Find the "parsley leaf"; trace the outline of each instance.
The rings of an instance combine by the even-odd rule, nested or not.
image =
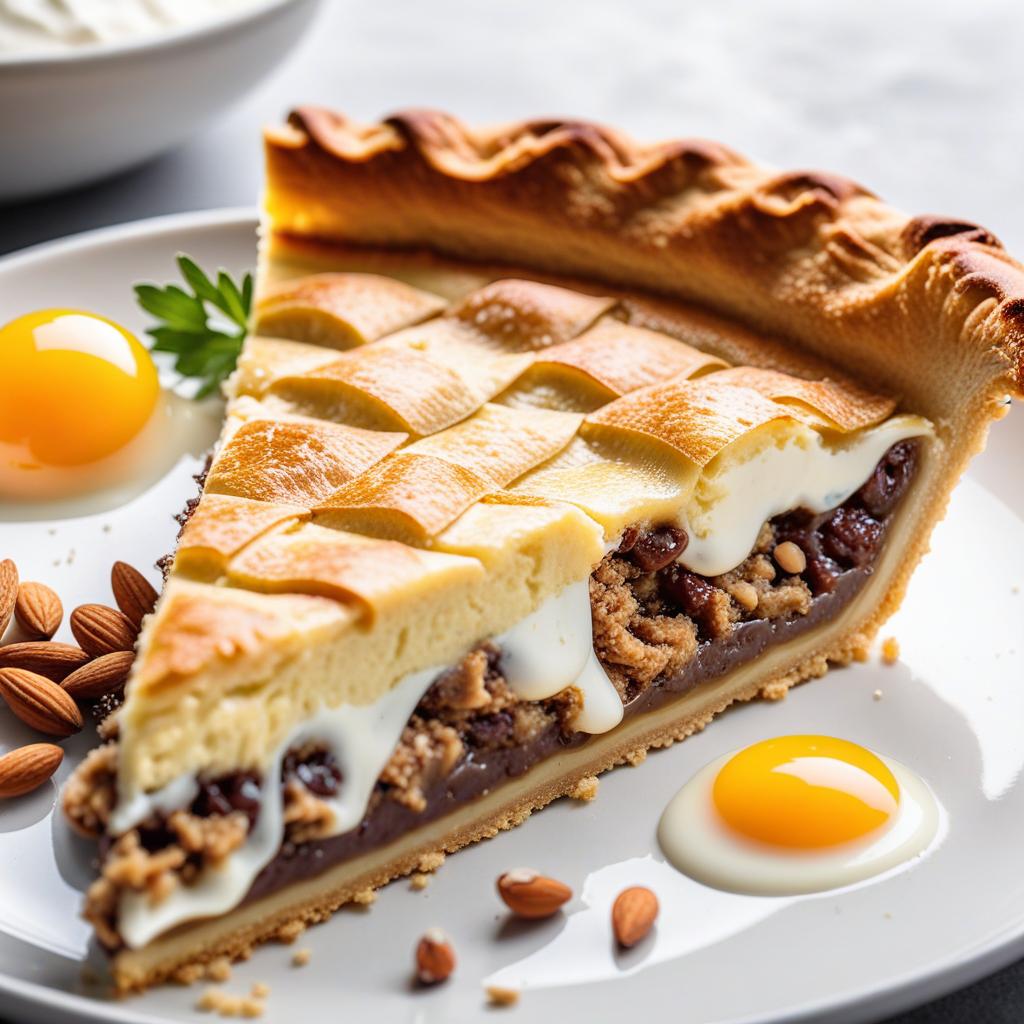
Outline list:
[[[158,321],[160,325],[148,328],[153,350],[176,354],[175,369],[184,376],[200,379],[201,383],[194,397],[201,398],[215,391],[234,369],[247,332],[252,301],[253,283],[251,274],[247,273],[239,286],[224,270],[219,270],[215,282],[188,256],[179,253],[177,261],[181,274],[192,293],[173,283],[162,288],[151,284],[136,284],[134,290],[138,304]]]

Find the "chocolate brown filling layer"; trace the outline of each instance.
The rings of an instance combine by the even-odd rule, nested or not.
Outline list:
[[[355,829],[337,836],[295,844],[286,842],[277,856],[260,872],[244,902],[255,900],[300,879],[384,845],[519,776],[558,751],[583,746],[591,737],[578,731],[567,736],[554,724],[526,745],[483,752],[469,749],[446,778],[437,780],[425,790],[426,807],[418,812],[392,800],[380,801]],[[868,567],[840,572],[831,591],[815,598],[808,614],[786,621],[759,620],[737,623],[728,639],[704,642],[682,672],[655,684],[625,706],[625,715],[632,716],[659,708],[693,690],[696,686],[720,677],[759,656],[769,647],[792,640],[839,613],[857,594],[872,572]]]
[[[844,504],[822,515],[798,509],[767,522],[750,557],[732,572],[709,579],[688,571],[675,561],[688,542],[685,532],[669,525],[630,529],[594,571],[591,581],[595,649],[631,717],[658,709],[752,661],[773,646],[791,642],[841,613],[871,577],[894,511],[913,480],[920,446],[911,440],[889,449],[865,485]],[[278,854],[257,877],[244,902],[250,902],[344,861],[379,848],[503,785],[562,749],[583,747],[592,738],[571,728],[580,695],[571,687],[544,701],[520,701],[504,682],[500,648],[486,643],[434,681],[411,718],[393,758],[380,778],[362,823],[342,835],[323,837],[323,798],[335,795],[345,782],[332,753],[314,743],[287,752],[280,782],[297,815]],[[242,842],[259,814],[261,789],[268,782],[251,772],[204,780],[191,807],[167,819],[156,817],[117,841],[102,833],[115,797],[116,745],[94,751],[76,796],[64,804],[79,831],[99,836],[105,874],[90,891],[87,913],[107,945],[117,946],[116,907],[124,873],[155,892],[175,873],[185,885],[212,859],[225,856]],[[798,546],[806,561],[803,570],[786,575],[771,553],[786,540]]]
[[[912,481],[918,459],[918,444],[901,441],[883,457],[868,482],[841,507],[818,516],[802,509],[776,518],[771,524],[776,542],[794,541],[808,556],[804,576],[812,595],[808,612],[783,619],[750,619],[734,623],[727,636],[701,639],[694,655],[680,671],[655,681],[625,703],[625,715],[632,717],[661,707],[759,657],[770,647],[791,642],[841,613],[868,581],[882,546],[890,517]],[[557,751],[584,746],[591,737],[578,732],[566,734],[556,721],[526,744],[487,750],[468,748],[448,775],[424,787],[425,806],[417,811],[390,799],[378,802],[355,829],[340,835],[295,844],[287,842],[257,878],[244,902],[252,901],[343,861],[380,847],[521,775]],[[660,594],[699,622],[711,583],[674,565],[674,559],[685,546],[685,538],[671,528],[660,527],[643,533],[628,530],[618,551],[638,564],[642,572],[657,575]]]

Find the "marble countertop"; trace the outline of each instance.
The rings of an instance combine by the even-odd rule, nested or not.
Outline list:
[[[778,167],[835,169],[857,179],[900,208],[972,219],[989,227],[1012,250],[1024,253],[1024,204],[1019,201],[1024,155],[1020,116],[1024,69],[1020,46],[1024,7],[1013,0],[831,0],[718,0],[714,3],[644,0],[523,0],[504,4],[438,0],[428,3],[366,3],[326,0],[320,18],[287,63],[227,116],[179,150],[132,172],[77,192],[0,209],[0,253],[92,228],[175,211],[256,204],[261,184],[259,128],[303,101],[331,105],[367,119],[407,106],[439,106],[472,121],[492,122],[526,116],[568,114],[608,121],[642,139],[687,135],[711,137]],[[899,1024],[1021,1021],[1024,1016],[1024,964],[1017,964],[970,988],[898,1018]]]

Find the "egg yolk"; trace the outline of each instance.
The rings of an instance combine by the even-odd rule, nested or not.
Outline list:
[[[110,456],[129,443],[146,426],[159,397],[158,375],[148,352],[130,332],[108,319],[86,312],[63,309],[49,309],[26,314],[0,328],[0,475],[10,481],[21,469],[28,473],[49,467],[66,468],[86,466]]]
[[[889,821],[897,810],[900,797],[899,785],[891,770],[873,752],[846,740],[816,735],[792,735],[762,741],[739,752],[722,767],[714,782],[712,800],[719,816],[732,830],[750,839],[791,849],[817,849],[835,846],[864,837]]]

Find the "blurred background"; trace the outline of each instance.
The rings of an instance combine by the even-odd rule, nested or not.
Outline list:
[[[312,27],[286,61],[233,108],[180,148],[132,171],[84,189],[0,208],[0,253],[79,231],[175,211],[258,204],[261,185],[260,128],[302,102],[329,105],[366,120],[412,105],[444,108],[473,123],[546,115],[569,115],[607,121],[642,140],[691,135],[715,138],[752,157],[783,168],[824,168],[842,171],[908,211],[952,214],[987,225],[1012,250],[1024,253],[1024,206],[1019,197],[1024,155],[1020,115],[1024,86],[1024,6],[1017,0],[829,0],[715,0],[711,3],[657,0],[521,0],[511,3],[324,0]],[[1024,1017],[1024,966],[1018,965],[962,992],[899,1018],[900,1024],[1021,1021]],[[0,157],[19,140],[9,134],[0,141]]]
[[[1024,251],[1024,212],[1018,196],[1024,146],[1019,118],[1024,86],[1024,6],[1015,0],[829,0],[714,0],[520,0],[516,3],[394,0],[371,3],[324,0],[314,25],[287,61],[240,103],[180,149],[128,174],[75,193],[1,210],[0,249],[6,251],[95,226],[180,210],[256,204],[262,179],[258,129],[300,103],[321,103],[368,120],[407,106],[436,106],[478,123],[553,114],[606,120],[644,140],[683,135],[706,135],[780,168],[817,167],[842,171],[911,212],[947,213],[984,223],[1011,248]],[[0,149],[19,144],[8,136]]]

